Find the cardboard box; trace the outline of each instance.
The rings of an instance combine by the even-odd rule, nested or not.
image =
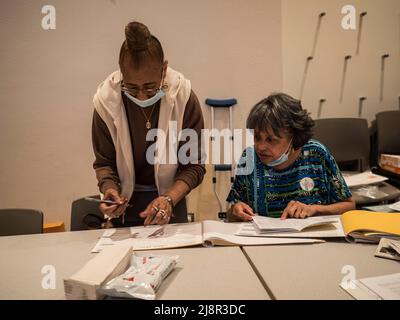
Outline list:
[[[126,271],[130,264],[133,252],[132,247],[118,246],[114,246],[103,250],[92,259],[80,270],[69,278],[64,280],[64,289],[67,300],[95,300],[104,298],[104,295],[98,293],[97,289],[110,280]]]
[[[400,155],[393,155],[385,154],[381,154],[379,160],[379,166],[383,169],[387,171],[392,172],[398,174],[400,174]]]
[[[44,223],[43,228],[43,233],[63,232],[65,232],[65,226],[63,221],[55,221],[57,222],[52,222]]]
[[[380,165],[388,166],[400,169],[400,155],[393,155],[385,154],[381,154],[380,157]]]

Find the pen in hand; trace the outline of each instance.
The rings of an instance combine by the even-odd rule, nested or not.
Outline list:
[[[104,200],[89,197],[85,197],[84,199],[91,202],[103,203],[111,205],[121,205],[120,203],[110,200]],[[132,207],[132,204],[126,203],[125,206],[128,207]]]

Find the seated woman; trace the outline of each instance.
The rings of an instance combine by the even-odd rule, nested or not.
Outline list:
[[[316,215],[338,215],[355,208],[355,203],[335,160],[324,145],[312,138],[314,122],[306,111],[302,109],[301,102],[283,93],[276,93],[262,100],[253,107],[247,119],[247,129],[254,129],[254,146],[246,149],[243,153],[233,185],[227,199],[231,204],[228,214],[228,219],[232,221],[250,221],[255,214],[272,217],[289,218],[304,218]],[[246,173],[240,170],[244,163],[250,163],[254,166]]]

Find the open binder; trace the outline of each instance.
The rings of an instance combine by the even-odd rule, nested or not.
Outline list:
[[[101,252],[103,248],[117,245],[130,246],[135,250],[146,250],[183,247],[201,245],[205,246],[226,245],[270,245],[281,244],[304,243],[316,243],[323,242],[322,240],[307,238],[264,238],[240,236],[236,235],[242,223],[227,223],[211,220],[205,220],[207,221],[192,223],[168,224],[163,226],[145,226],[116,229],[107,229],[98,241],[91,252]]]

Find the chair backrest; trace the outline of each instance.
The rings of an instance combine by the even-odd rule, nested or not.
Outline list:
[[[6,236],[28,234],[37,234],[43,232],[43,214],[40,210],[26,209],[0,209],[0,236]]]
[[[368,123],[366,119],[354,118],[333,118],[329,119],[319,119],[315,120],[314,137],[326,146],[332,154],[339,166],[343,170],[350,170],[345,164],[354,163],[352,170],[365,171],[369,166],[369,161],[370,145]]]
[[[84,197],[72,202],[71,213],[71,225],[70,227],[71,231],[87,230],[89,229],[96,228],[96,226],[99,226],[99,222],[103,219],[103,215],[99,208],[99,204],[95,202],[91,202],[84,199]],[[100,199],[99,195],[94,196],[89,197]],[[96,220],[96,216],[100,218]],[[91,228],[90,225],[94,225]]]
[[[400,154],[400,111],[387,111],[376,114],[377,146],[377,152],[378,156],[383,153],[394,154]]]

